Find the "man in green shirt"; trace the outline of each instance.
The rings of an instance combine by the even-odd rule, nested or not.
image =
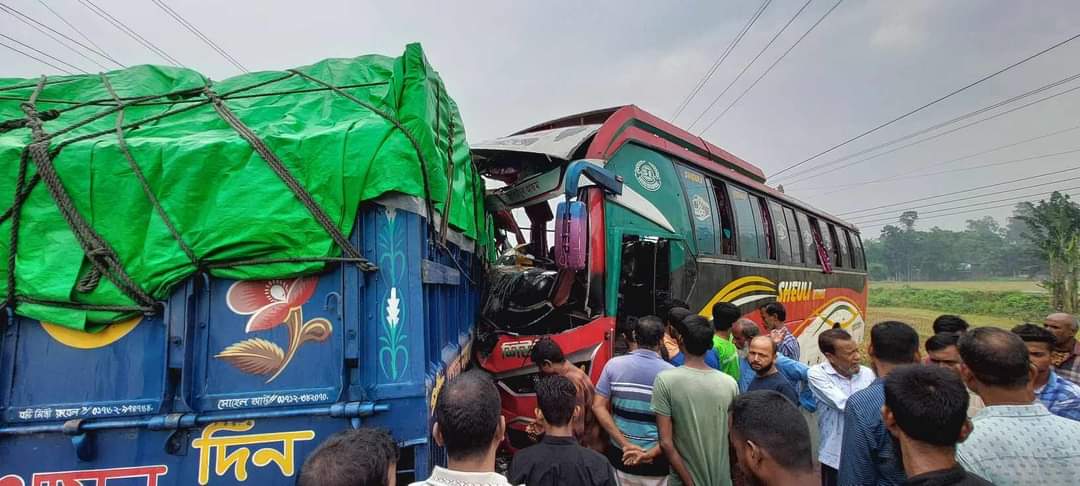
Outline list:
[[[740,375],[740,371],[738,351],[732,339],[732,326],[742,316],[739,308],[733,304],[726,302],[722,302],[714,305],[712,310],[714,334],[712,339],[713,347],[718,359],[719,369],[730,376],[738,382]]]
[[[673,471],[669,479],[671,486],[731,486],[728,432],[728,410],[738,393],[738,384],[733,378],[710,367],[703,360],[712,343],[713,329],[704,317],[693,315],[684,320],[688,331],[678,337],[681,350],[686,358],[683,366],[659,373],[654,384],[651,407],[656,416],[661,448],[670,462]]]

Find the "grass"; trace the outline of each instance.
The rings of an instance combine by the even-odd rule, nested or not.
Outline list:
[[[871,282],[871,292],[875,289],[897,289],[907,287],[922,289],[945,290],[956,290],[1004,292],[1046,293],[1046,289],[1038,286],[1039,282],[1026,280],[986,280],[982,281],[919,281],[911,282],[877,281]]]
[[[942,314],[942,312],[931,310],[901,307],[879,307],[871,306],[868,310],[867,323],[871,325],[875,323],[890,320],[898,320],[909,324],[914,327],[921,337],[925,339],[933,334],[932,323],[935,318]],[[991,326],[1009,329],[1023,321],[1006,317],[971,314],[964,315],[960,315],[974,327]]]
[[[869,296],[869,307],[895,307],[925,309],[940,313],[963,314],[974,314],[986,316],[999,316],[1022,321],[1027,320],[1040,319],[1052,311],[1047,294],[1007,291],[968,290],[936,288],[906,287],[872,287]]]

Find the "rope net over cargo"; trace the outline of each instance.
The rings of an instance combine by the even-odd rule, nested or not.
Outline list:
[[[360,203],[394,191],[422,198],[427,209],[429,243],[444,248],[450,228],[489,248],[490,229],[483,205],[484,183],[471,162],[459,111],[418,45],[412,44],[399,59],[380,56],[328,60],[284,72],[249,73],[216,83],[188,69],[144,65],[103,74],[21,80],[0,78],[0,160],[5,174],[0,180],[0,246],[0,296],[7,308],[22,316],[90,331],[138,313],[155,313],[175,285],[198,271],[229,280],[283,278],[318,272],[332,261],[356,265],[365,272],[378,270],[350,240]]]

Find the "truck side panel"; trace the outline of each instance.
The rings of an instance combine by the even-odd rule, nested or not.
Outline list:
[[[467,364],[473,323],[479,299],[476,278],[481,272],[471,242],[450,230],[445,251],[431,242],[421,203],[409,197],[394,196],[363,204],[352,240],[380,270],[366,273],[349,264],[335,264],[319,275],[244,282],[196,277],[180,286],[166,304],[166,313],[112,326],[98,334],[77,333],[29,319],[9,319],[0,340],[0,486],[77,484],[78,479],[111,486],[191,484],[292,484],[305,457],[329,435],[349,427],[376,426],[389,429],[402,448],[398,482],[424,477],[441,456],[430,444],[430,404],[443,382]]]

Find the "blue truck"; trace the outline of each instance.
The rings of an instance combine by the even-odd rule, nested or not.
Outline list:
[[[435,250],[427,238],[425,208],[416,197],[391,195],[364,204],[352,240],[380,270],[368,273],[345,263],[313,276],[282,280],[236,281],[197,276],[188,280],[170,295],[160,315],[138,317],[93,335],[7,314],[0,350],[0,485],[73,486],[92,478],[96,485],[291,484],[304,458],[324,439],[345,427],[372,426],[387,428],[403,446],[398,483],[425,476],[439,456],[429,438],[429,405],[444,381],[467,365],[473,320],[479,300],[479,262],[473,242],[450,230],[446,251]],[[281,345],[297,340],[290,362],[271,380],[246,374],[223,358],[222,352],[249,335],[244,331],[259,309],[276,310],[295,313],[291,321],[259,334],[261,339]],[[237,305],[245,292],[265,297],[258,307]]]
[[[255,73],[216,84],[189,70],[143,66],[101,75],[34,80],[0,80],[0,122],[0,159],[11,172],[0,179],[0,196],[16,202],[0,219],[3,256],[7,298],[0,313],[0,486],[71,486],[293,484],[305,458],[325,439],[343,429],[367,426],[389,429],[401,448],[397,483],[421,479],[443,458],[430,437],[431,408],[443,384],[468,365],[486,255],[482,180],[471,165],[458,111],[415,44],[399,59],[375,56],[329,61],[287,72]],[[125,297],[149,296],[149,306]]]

